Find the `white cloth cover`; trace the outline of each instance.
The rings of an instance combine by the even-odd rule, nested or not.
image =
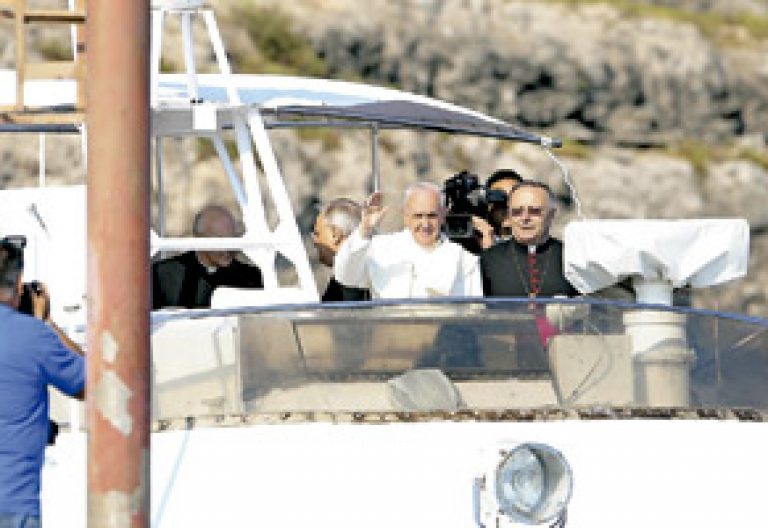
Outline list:
[[[334,275],[339,282],[348,286],[370,289],[373,298],[419,298],[445,296],[482,296],[482,286],[478,258],[451,241],[444,240],[431,250],[424,249],[415,242],[408,229],[395,233],[379,235],[364,240],[356,229],[341,246],[335,258]]]
[[[211,308],[228,308],[262,306],[270,306],[292,304],[305,304],[317,302],[317,298],[310,297],[305,290],[295,287],[283,287],[268,289],[240,288],[228,287],[218,287],[213,290],[211,301]]]
[[[718,284],[746,275],[749,250],[749,225],[744,219],[697,219],[693,220],[592,220],[571,222],[566,226],[564,234],[564,272],[567,279],[583,294],[591,293],[616,283],[627,277],[668,281],[675,287],[688,285],[699,288]]]

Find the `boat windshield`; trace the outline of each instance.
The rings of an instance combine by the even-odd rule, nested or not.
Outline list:
[[[279,307],[275,308],[154,314],[153,351],[154,373],[154,413],[155,419],[249,413],[481,411],[553,408],[768,409],[768,321],[722,313],[585,299],[538,301],[523,299],[445,299],[439,300]]]

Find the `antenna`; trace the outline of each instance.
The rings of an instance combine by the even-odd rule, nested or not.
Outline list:
[[[564,180],[574,201],[577,215],[581,220],[585,219],[582,210],[581,202],[574,186],[567,166],[559,160],[551,150],[549,146],[543,144],[542,146],[545,152],[560,170]]]

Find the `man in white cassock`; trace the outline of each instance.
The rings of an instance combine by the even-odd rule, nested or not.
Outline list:
[[[440,231],[446,215],[446,209],[441,189],[437,185],[426,182],[417,182],[406,189],[403,207],[405,229],[395,233],[374,235],[388,209],[382,205],[383,193],[375,192],[366,200],[359,226],[340,247],[334,262],[334,276],[344,286],[370,289],[373,298],[421,298],[443,296],[483,296],[478,258],[465,250],[459,245],[448,240]]]

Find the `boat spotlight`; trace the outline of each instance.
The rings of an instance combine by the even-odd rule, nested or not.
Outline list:
[[[496,451],[485,474],[478,478],[476,486],[479,510],[477,514],[479,524],[488,528],[510,526],[517,524],[531,525],[564,526],[567,505],[570,499],[572,488],[572,471],[561,453],[550,446],[536,443],[523,443]]]

